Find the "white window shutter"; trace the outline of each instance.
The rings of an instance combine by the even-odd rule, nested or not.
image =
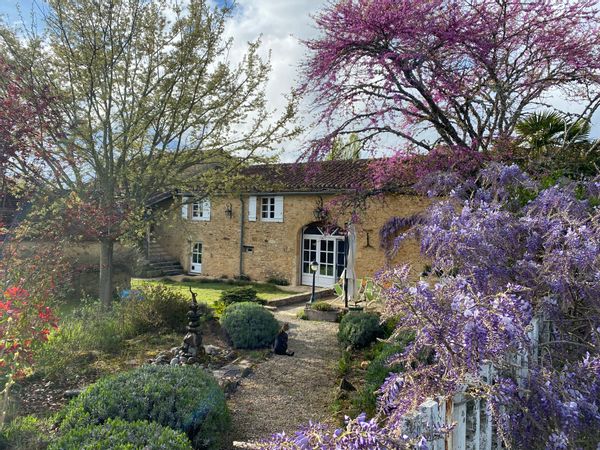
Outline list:
[[[256,221],[257,215],[256,217],[257,197],[255,196],[251,196],[249,197],[248,208],[248,220],[251,221]]]
[[[202,220],[206,221],[210,221],[211,213],[211,202],[209,198],[207,198],[203,200],[202,205]]]
[[[275,214],[274,221],[281,222],[283,222],[283,196],[276,196],[275,199]]]
[[[189,202],[189,197],[182,197],[182,199],[181,214],[182,218],[187,220],[189,217],[188,210],[189,212],[189,207],[188,200]]]

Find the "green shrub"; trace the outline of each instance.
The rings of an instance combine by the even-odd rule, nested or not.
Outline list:
[[[128,334],[135,335],[162,330],[180,332],[185,332],[187,321],[187,313],[189,309],[190,302],[182,293],[161,285],[145,285],[137,293],[124,300],[122,304],[122,314]],[[201,311],[201,318],[205,319],[212,315],[212,311],[205,303],[200,303]]]
[[[343,377],[347,375],[350,371],[352,367],[352,358],[350,353],[346,351],[343,351],[341,357],[338,361],[338,366],[337,370],[339,377]]]
[[[386,339],[390,337],[394,332],[397,326],[399,321],[399,317],[393,317],[386,320],[381,324],[383,331],[383,337]]]
[[[393,343],[381,342],[374,346],[373,356],[374,356],[365,373],[365,383],[354,396],[353,401],[356,411],[365,412],[370,418],[375,415],[376,409],[377,397],[375,393],[378,390],[390,373],[399,373],[404,369],[400,363],[389,364],[389,359],[394,355],[403,352],[407,344],[414,339],[414,335],[410,332],[400,337],[399,341]]]
[[[311,305],[311,309],[319,311],[333,311],[337,309],[334,306],[327,302],[323,301],[320,301],[316,302]]]
[[[258,302],[257,291],[253,287],[247,286],[243,286],[225,290],[221,292],[220,301],[224,303],[226,307],[234,303],[249,302]]]
[[[261,304],[265,304],[265,301],[257,297],[257,292],[252,286],[242,286],[240,287],[232,288],[222,291],[221,294],[220,299],[215,302],[213,306],[214,313],[218,316],[222,316],[226,308],[230,305],[235,303],[250,302]]]
[[[298,311],[296,315],[297,318],[301,320],[309,320],[308,316],[304,309]]]
[[[268,347],[272,344],[278,332],[279,327],[278,323],[273,314],[268,311],[258,304],[249,302],[235,303],[226,308],[221,318],[221,324],[229,336],[233,344],[237,348],[241,348],[250,349]]]
[[[35,354],[38,372],[44,376],[49,377],[61,375],[71,366],[89,363],[89,357],[93,357],[98,352],[113,354],[118,353],[122,348],[123,341],[128,337],[118,305],[110,311],[106,310],[99,302],[88,302],[75,310],[61,321],[60,328],[51,333],[48,340]]]
[[[90,425],[70,430],[50,445],[48,450],[125,450],[130,449],[159,450],[192,450],[191,443],[185,434],[160,425],[156,423],[143,421],[127,422],[120,419],[108,419],[103,425]]]
[[[45,420],[39,419],[33,416],[17,417],[3,428],[0,439],[0,449],[21,450],[42,450],[46,449],[51,438],[50,432],[51,424],[49,420]]]
[[[276,285],[281,286],[287,286],[291,283],[288,280],[282,277],[278,276],[272,276],[267,279],[267,283]]]
[[[223,393],[213,377],[201,369],[191,366],[174,367],[170,366],[145,366],[138,369],[102,379],[93,385],[69,403],[62,412],[61,431],[67,432],[72,429],[103,423],[111,418],[120,418],[130,422],[141,420],[148,420],[186,433],[196,449],[221,449],[227,446],[226,437],[230,424],[230,420]]]
[[[382,337],[382,329],[379,323],[379,316],[374,313],[347,313],[342,319],[339,326],[338,339],[340,343],[346,346],[350,346],[357,349],[366,347],[378,337]]]

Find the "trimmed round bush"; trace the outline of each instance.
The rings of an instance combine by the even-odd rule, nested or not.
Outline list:
[[[128,422],[121,419],[110,419],[101,425],[90,425],[79,428],[74,428],[50,444],[47,450],[127,450],[134,449],[155,450],[192,450],[191,443],[185,434],[160,425],[156,423],[143,421]]]
[[[272,344],[279,330],[279,325],[273,314],[268,311],[256,303],[244,302],[242,303],[234,303],[226,308],[221,318],[221,324],[227,333],[235,348],[251,349],[268,347]]]
[[[129,422],[147,420],[185,433],[193,443],[194,448],[212,450],[227,448],[227,435],[230,425],[230,417],[226,406],[224,394],[213,377],[203,370],[193,366],[145,366],[137,369],[101,379],[69,403],[62,413],[61,432],[90,425],[102,424],[112,418],[120,418]]]
[[[339,326],[338,339],[340,343],[346,346],[350,346],[357,349],[366,347],[378,337],[384,334],[379,322],[380,320],[378,315],[374,313],[356,313],[352,312],[345,315],[342,319]]]

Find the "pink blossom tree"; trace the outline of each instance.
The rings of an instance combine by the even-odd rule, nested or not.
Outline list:
[[[315,99],[315,106],[320,111],[319,122],[327,131],[311,144],[312,158],[325,154],[336,137],[357,133],[365,148],[377,141],[409,143],[409,150],[429,151],[439,144],[486,152],[512,138],[517,123],[525,114],[547,104],[553,96],[562,95],[584,106],[577,117],[589,120],[600,104],[600,13],[594,0],[523,1],[517,0],[338,0],[327,7],[316,19],[319,37],[306,43],[311,53],[305,63],[303,92]]]

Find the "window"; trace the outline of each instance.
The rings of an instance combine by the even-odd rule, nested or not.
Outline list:
[[[197,202],[192,203],[192,220],[203,221],[210,221],[210,209],[211,207],[209,199],[204,199]]]
[[[275,197],[261,197],[261,218],[264,219],[271,219],[271,220],[275,219]]]
[[[271,196],[267,197],[260,197],[260,217],[262,221],[283,222],[283,196]]]
[[[314,261],[317,261],[317,247],[318,241],[317,239],[305,238],[303,241],[303,273],[308,274],[313,274],[310,268],[310,264]]]

